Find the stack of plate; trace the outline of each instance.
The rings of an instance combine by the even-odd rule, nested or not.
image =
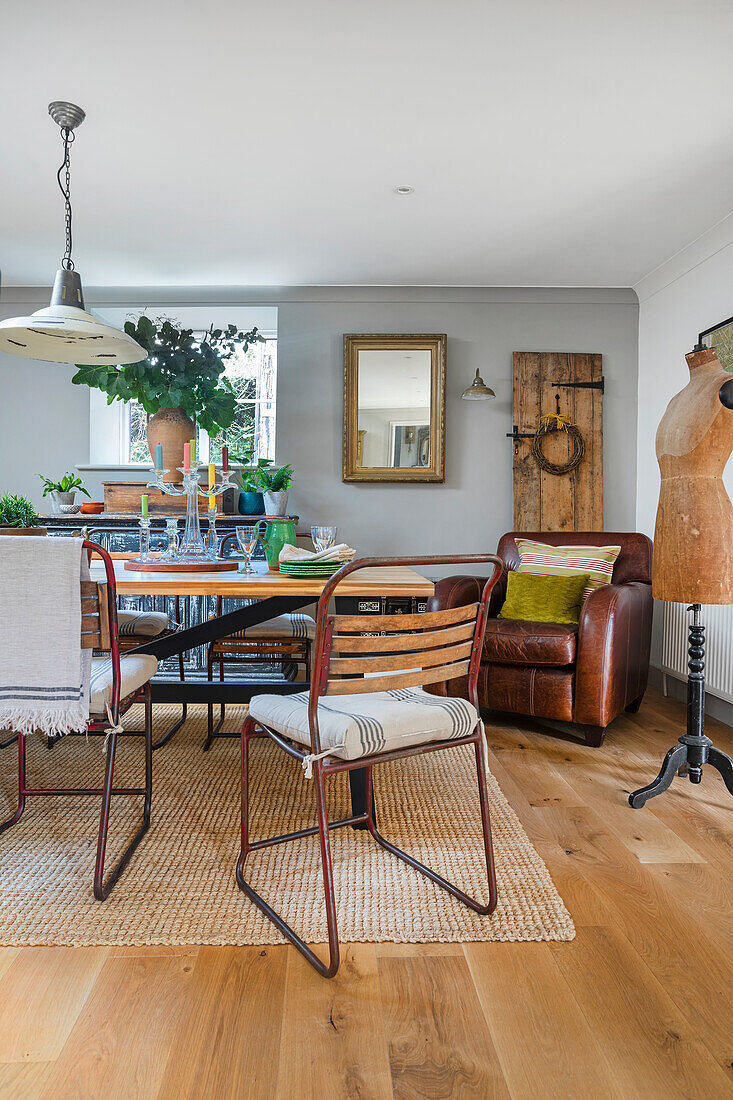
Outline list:
[[[330,561],[304,561],[280,562],[279,571],[286,575],[301,577],[330,577],[345,563]]]

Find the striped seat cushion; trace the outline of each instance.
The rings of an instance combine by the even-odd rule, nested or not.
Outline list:
[[[589,574],[589,580],[583,592],[583,602],[592,590],[611,582],[615,562],[621,550],[620,545],[605,546],[577,545],[555,546],[524,538],[515,539],[521,562],[516,572],[533,574],[539,576],[568,576],[582,574]]]
[[[128,610],[118,610],[117,616],[119,637],[155,637],[169,628],[169,617],[167,613],[151,611],[143,612]]]
[[[407,688],[369,694],[331,695],[318,701],[319,730],[322,749],[333,750],[332,755],[348,760],[440,740],[460,738],[473,732],[479,717],[474,707],[464,699],[431,695],[419,688]],[[299,744],[310,746],[308,715],[308,691],[291,695],[254,695],[248,712],[255,719]]]
[[[266,622],[236,632],[229,637],[240,639],[253,640],[274,640],[275,638],[291,640],[306,640],[315,638],[316,623],[312,617],[301,613],[288,613],[276,617]]]
[[[158,661],[153,655],[126,655],[120,658],[121,687],[120,694],[121,700],[137,691],[148,682],[157,671]],[[106,713],[106,706],[111,703],[113,680],[112,661],[109,657],[93,659],[90,680],[90,715],[103,717]]]

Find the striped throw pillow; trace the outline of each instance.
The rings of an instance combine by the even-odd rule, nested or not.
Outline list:
[[[520,564],[517,571],[542,576],[568,576],[587,573],[590,579],[583,593],[583,602],[592,590],[611,582],[614,564],[621,550],[621,546],[556,546],[522,538],[516,538],[516,544],[520,558]]]

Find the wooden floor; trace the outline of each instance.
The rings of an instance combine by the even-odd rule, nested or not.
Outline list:
[[[591,749],[529,725],[489,730],[491,768],[544,859],[575,921],[578,936],[571,944],[356,945],[345,950],[340,974],[330,983],[319,978],[291,947],[0,949],[0,1098],[231,1098],[504,1097],[733,1097],[733,922],[731,916],[731,800],[717,774],[709,770],[699,788],[677,779],[672,791],[634,812],[625,803],[628,791],[653,778],[663,754],[678,736],[685,709],[650,692],[639,714],[618,719],[602,749]],[[708,729],[721,747],[733,752],[733,730],[711,721]]]

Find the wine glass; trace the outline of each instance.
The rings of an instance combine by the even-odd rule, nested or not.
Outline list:
[[[317,551],[324,551],[335,545],[338,527],[334,526],[317,526],[311,526],[311,534],[312,540]]]
[[[244,568],[240,571],[246,574],[252,574],[256,572],[252,567],[251,560],[251,556],[257,543],[259,535],[259,524],[253,525],[238,525],[236,529],[237,539],[240,548],[245,558]]]

